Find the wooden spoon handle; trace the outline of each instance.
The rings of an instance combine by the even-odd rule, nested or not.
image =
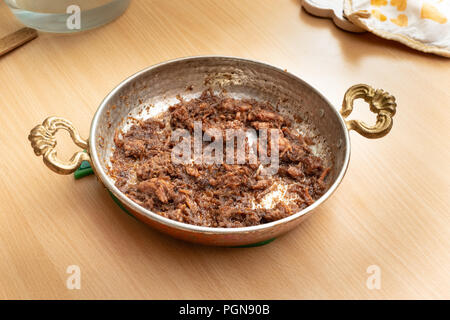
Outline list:
[[[19,30],[0,39],[0,56],[1,56],[28,42],[36,38],[39,35],[35,29],[25,27]]]

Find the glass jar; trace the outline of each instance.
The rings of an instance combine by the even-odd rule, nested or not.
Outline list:
[[[10,7],[15,16],[24,24],[32,28],[47,32],[66,33],[76,32],[97,27],[107,23],[118,17],[125,11],[131,0],[5,0],[6,4]]]

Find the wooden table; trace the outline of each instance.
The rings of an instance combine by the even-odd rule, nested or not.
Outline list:
[[[40,34],[39,38],[0,59],[0,298],[135,298],[140,299],[205,298],[309,299],[450,298],[449,130],[450,126],[450,60],[419,53],[393,42],[382,40],[370,34],[357,35],[337,30],[329,20],[314,18],[301,10],[299,1],[289,0],[155,0],[133,2],[125,14],[113,23],[95,30],[71,35]],[[260,60],[282,67],[311,83],[339,108],[345,90],[355,83],[367,83],[387,90],[397,98],[398,108],[393,130],[382,140],[368,140],[352,132],[352,158],[347,175],[335,194],[308,220],[292,232],[266,246],[244,249],[204,247],[182,242],[162,235],[123,213],[93,176],[76,181],[70,176],[60,176],[49,171],[33,153],[27,138],[30,129],[49,115],[59,115],[70,119],[84,136],[88,135],[91,119],[102,98],[123,79],[137,71],[158,62],[178,57],[204,54],[215,54],[239,56]],[[0,8],[0,37],[18,29],[20,24],[1,1]],[[66,286],[68,265],[78,265],[81,271],[81,290],[69,290]],[[368,266],[379,266],[381,273],[381,289],[370,290],[366,285]],[[61,133],[59,155],[67,158],[76,149],[66,134]],[[365,104],[358,104],[352,118],[375,121]]]

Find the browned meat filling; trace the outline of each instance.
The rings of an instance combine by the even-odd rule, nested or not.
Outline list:
[[[181,100],[158,118],[153,118],[143,121],[138,120],[126,133],[117,132],[115,139],[116,148],[111,159],[110,175],[116,179],[116,186],[131,199],[140,205],[167,218],[190,224],[212,227],[241,227],[258,225],[284,218],[310,205],[325,192],[327,176],[330,171],[322,159],[314,155],[311,149],[312,140],[301,135],[293,127],[290,121],[277,112],[270,104],[258,102],[254,100],[237,100],[214,94],[210,91],[205,91],[199,98],[188,101]],[[260,163],[230,164],[207,164],[203,163],[179,164],[172,163],[171,152],[178,141],[171,141],[171,133],[177,128],[186,129],[193,134],[195,121],[201,121],[204,132],[213,127],[222,131],[229,129],[278,129],[279,137],[279,170],[274,176],[262,175]],[[207,146],[211,142],[203,142],[203,147]]]

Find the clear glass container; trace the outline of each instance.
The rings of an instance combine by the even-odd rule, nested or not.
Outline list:
[[[91,29],[107,23],[118,17],[125,11],[131,0],[5,0],[6,4],[10,7],[15,16],[24,24],[32,28],[47,32],[66,33],[76,32]]]

